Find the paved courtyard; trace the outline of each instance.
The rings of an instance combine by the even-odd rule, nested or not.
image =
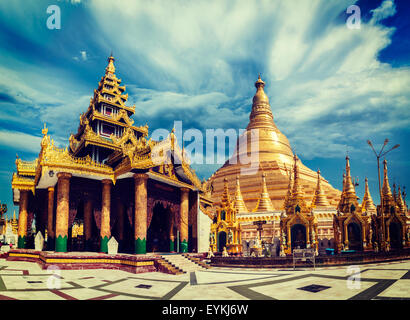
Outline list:
[[[178,275],[171,275],[157,272],[153,273],[136,274],[115,270],[43,270],[35,263],[2,260],[0,262],[0,299],[49,300],[103,300],[124,299],[201,300],[294,299],[314,300],[347,299],[410,299],[410,261],[373,264],[345,267],[311,268],[283,269],[245,269],[215,268]]]

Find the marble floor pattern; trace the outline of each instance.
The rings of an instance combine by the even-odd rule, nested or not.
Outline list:
[[[136,274],[118,270],[60,270],[56,268],[42,270],[36,263],[12,261],[0,259],[0,300],[127,300],[131,299],[146,300],[265,300],[269,299],[300,300],[335,300],[410,299],[410,260],[396,262],[360,265],[345,267],[307,268],[285,269],[227,268],[214,267],[206,270],[177,275],[172,275],[159,272]]]

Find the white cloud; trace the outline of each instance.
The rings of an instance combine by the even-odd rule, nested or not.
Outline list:
[[[257,73],[262,72],[275,120],[280,128],[305,157],[338,157],[345,153],[347,144],[352,152],[357,149],[358,141],[365,141],[369,135],[384,134],[396,128],[405,128],[409,126],[410,84],[410,68],[394,68],[378,60],[380,51],[390,44],[394,28],[385,27],[378,22],[396,13],[394,1],[385,1],[373,11],[371,22],[361,24],[361,29],[349,29],[340,18],[352,1],[266,1],[250,2],[197,1],[188,4],[180,1],[152,3],[148,6],[139,1],[114,2],[106,0],[102,6],[100,1],[90,3],[102,33],[101,44],[108,38],[113,39],[125,62],[150,89],[140,89],[130,92],[130,99],[134,99],[140,117],[155,119],[161,118],[177,119],[182,118],[192,123],[209,123],[212,127],[228,128],[236,122],[235,128],[246,127]],[[107,19],[113,19],[116,24],[106,24]]]
[[[345,153],[347,143],[352,152],[356,151],[358,141],[364,141],[370,136],[409,126],[410,84],[410,69],[405,67],[394,68],[379,61],[379,53],[390,44],[394,30],[378,23],[396,12],[394,1],[385,1],[372,12],[372,19],[356,30],[348,29],[339,17],[353,1],[233,1],[229,2],[221,1],[155,1],[148,4],[142,1],[115,1],[104,0],[89,2],[90,12],[94,15],[97,31],[92,39],[108,52],[113,47],[118,54],[116,65],[119,77],[129,70],[126,81],[129,103],[136,105],[135,125],[149,124],[152,131],[154,123],[163,125],[166,121],[181,120],[199,128],[244,128],[248,120],[257,72],[262,72],[274,116],[280,130],[288,136],[292,145],[302,152],[302,156],[312,158],[320,156],[337,157]],[[30,104],[37,112],[29,113],[42,122],[46,121],[52,133],[61,141],[77,128],[79,113],[85,111],[92,93],[88,94],[73,81],[56,70],[42,70],[38,67],[31,66],[24,71],[24,76],[5,67],[0,72],[9,75],[0,83],[21,105]],[[79,61],[89,60],[97,54],[85,48],[75,58]]]
[[[371,10],[372,14],[373,14],[370,23],[376,23],[394,15],[396,12],[396,8],[393,0],[385,0],[378,8]]]
[[[82,60],[85,61],[87,60],[87,52],[85,51],[80,51]]]
[[[16,131],[4,130],[0,130],[0,144],[16,150],[17,151],[24,151],[33,153],[38,154],[40,150],[41,137],[35,136],[21,132]]]

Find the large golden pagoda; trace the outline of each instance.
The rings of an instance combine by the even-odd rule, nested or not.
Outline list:
[[[223,182],[226,177],[231,191],[235,189],[236,176],[241,175],[241,190],[244,202],[249,211],[255,211],[260,197],[260,187],[263,183],[263,178],[259,170],[263,170],[266,175],[266,187],[274,210],[282,210],[288,189],[289,179],[288,169],[293,165],[293,153],[288,138],[276,127],[268,98],[264,91],[265,82],[259,77],[255,84],[256,92],[253,98],[252,110],[250,114],[250,120],[246,130],[237,142],[236,150],[230,159],[208,179],[208,183],[212,190],[212,198],[215,204],[219,205],[223,190]],[[303,186],[307,203],[311,202],[315,193],[317,185],[317,173],[308,168],[298,159],[300,182]],[[321,196],[321,200],[328,202],[330,206],[336,207],[340,198],[340,191],[333,187],[321,176],[321,189],[326,199]],[[253,129],[258,133],[257,172],[245,171],[251,166],[240,162],[252,149],[251,144],[256,141]]]

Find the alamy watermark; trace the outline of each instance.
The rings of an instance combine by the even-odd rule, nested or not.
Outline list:
[[[361,27],[361,14],[360,7],[356,5],[352,5],[347,8],[346,13],[351,14],[348,18],[347,17],[346,24],[347,28],[352,29],[360,29]]]
[[[47,288],[50,290],[57,289],[61,289],[61,271],[59,267],[54,265],[52,265],[47,268],[47,273],[52,274],[48,277],[47,282]]]
[[[48,5],[46,12],[51,15],[47,18],[46,23],[47,28],[51,30],[57,29],[61,29],[61,11],[59,6],[57,5],[50,5],[49,7]]]
[[[352,265],[347,267],[346,272],[349,275],[347,279],[347,283],[346,284],[348,289],[360,289],[361,287],[361,277],[360,273],[361,271],[359,266],[355,265]]]

